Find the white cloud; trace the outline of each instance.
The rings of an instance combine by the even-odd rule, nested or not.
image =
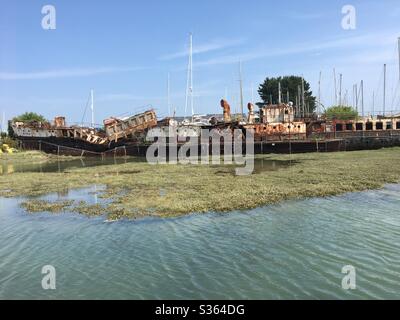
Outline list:
[[[27,72],[0,72],[0,80],[37,80],[58,78],[77,77],[81,77],[92,76],[102,74],[121,72],[137,71],[144,68],[134,67],[101,67],[99,68],[79,68],[63,69],[43,71]]]
[[[387,45],[396,42],[398,32],[388,32],[384,34],[379,33],[373,34],[368,34],[332,39],[320,42],[316,42],[293,44],[286,48],[278,49],[265,48],[265,47],[256,48],[241,54],[225,55],[210,59],[201,61],[195,64],[196,67],[204,66],[239,63],[237,61],[248,61],[271,57],[275,57],[285,55],[292,55],[306,53],[308,52],[321,54],[319,51],[329,49],[341,49],[359,47],[376,47],[377,49],[381,46]]]
[[[221,50],[226,48],[236,46],[241,44],[245,41],[242,39],[216,39],[207,43],[198,45],[194,45],[193,52],[193,54],[198,54],[205,53],[213,51]],[[188,55],[188,49],[186,49],[181,51],[163,56],[158,59],[163,60],[170,60],[178,58],[185,57]]]

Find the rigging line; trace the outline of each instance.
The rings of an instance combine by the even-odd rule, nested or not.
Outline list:
[[[87,110],[91,96],[91,94],[89,94],[87,102],[85,108],[84,112],[81,122],[82,126],[83,125]]]
[[[375,94],[376,92],[376,97],[380,96],[379,95],[379,92],[381,87],[383,84],[383,75],[384,71],[382,70],[380,74],[380,75],[376,89]]]
[[[396,88],[394,92],[392,90],[392,99],[391,108],[393,108],[397,97],[397,93],[400,86],[400,81],[398,81],[396,87]]]

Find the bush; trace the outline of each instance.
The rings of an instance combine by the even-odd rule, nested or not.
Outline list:
[[[325,115],[327,119],[332,120],[354,120],[358,118],[358,113],[353,107],[349,106],[332,106],[325,111]]]

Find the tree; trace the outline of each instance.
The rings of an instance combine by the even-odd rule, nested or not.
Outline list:
[[[358,113],[353,107],[349,106],[332,106],[325,111],[325,117],[330,120],[352,120],[357,119],[358,115]]]
[[[298,95],[298,87],[302,88],[302,77],[296,76],[284,76],[286,77],[269,78],[267,77],[263,83],[259,87],[258,92],[260,96],[264,103],[278,103],[279,97],[279,81],[281,85],[282,97],[282,101],[287,103],[287,94],[289,91],[289,101],[295,102]],[[304,88],[305,104],[311,114],[315,110],[316,106],[316,98],[312,94],[311,87],[309,83],[304,80]],[[300,100],[298,104],[300,104]]]
[[[26,112],[14,118],[13,117],[13,121],[26,122],[34,121],[41,122],[47,122],[47,120],[41,115],[34,112]]]

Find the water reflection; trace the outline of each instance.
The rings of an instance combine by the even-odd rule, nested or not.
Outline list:
[[[51,172],[58,172],[60,173],[72,168],[78,168],[100,166],[113,165],[120,164],[124,164],[132,162],[144,162],[147,160],[144,158],[132,157],[114,157],[112,158],[80,158],[72,160],[61,160],[43,163],[22,163],[22,164],[6,162],[2,162],[0,166],[0,175],[10,174],[20,172],[38,172],[42,173]]]

